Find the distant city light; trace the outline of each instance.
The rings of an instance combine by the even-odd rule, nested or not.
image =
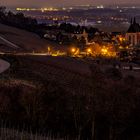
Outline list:
[[[16,11],[43,11],[41,12],[50,11],[58,11],[60,9],[49,7],[51,8],[16,8]]]
[[[122,13],[122,10],[118,11],[121,13]]]
[[[63,6],[62,10],[66,10],[65,6],[64,8]]]
[[[96,7],[99,9],[103,9],[105,7],[102,5]]]
[[[101,24],[103,22],[101,21],[97,21],[98,24]]]

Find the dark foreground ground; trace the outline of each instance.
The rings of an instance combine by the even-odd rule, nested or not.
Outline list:
[[[0,94],[0,108],[1,128],[8,128],[0,135],[11,135],[12,132],[14,138],[15,130],[19,136],[24,136],[25,132],[27,134],[25,139],[29,139],[29,135],[32,134],[38,133],[38,138],[36,139],[42,140],[44,135],[48,136],[52,136],[56,138],[62,138],[75,140],[76,138],[80,140],[94,139],[97,140],[138,140],[140,135],[140,109],[139,111],[140,103],[140,86],[139,71],[122,70],[114,69],[111,65],[108,67],[103,64],[98,65],[90,61],[85,61],[74,58],[58,57],[34,56],[0,56],[11,63],[11,68],[1,75]],[[21,133],[25,130],[24,134]],[[32,139],[35,139],[33,136]]]

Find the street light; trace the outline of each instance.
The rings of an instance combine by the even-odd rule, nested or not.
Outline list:
[[[50,47],[47,48],[48,50],[49,53],[51,50],[51,48]]]
[[[107,54],[108,52],[109,51],[105,48],[102,48],[101,50],[102,54]]]
[[[88,53],[91,53],[92,51],[89,47],[87,50]]]
[[[71,51],[73,53],[75,53],[76,49],[74,48],[72,48]]]

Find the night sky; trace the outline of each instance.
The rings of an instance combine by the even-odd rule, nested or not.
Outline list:
[[[130,4],[135,5],[140,4],[140,0],[0,0],[0,4],[2,5],[9,6],[14,6],[18,7],[17,6],[21,7],[25,6],[32,7],[30,6],[39,7],[54,6],[62,6],[69,5],[67,6],[74,5],[81,5],[90,4],[97,5],[101,4],[106,5],[112,5],[116,4],[114,5],[123,4]]]

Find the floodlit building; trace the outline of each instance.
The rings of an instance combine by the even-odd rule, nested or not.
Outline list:
[[[140,25],[137,23],[135,17],[133,21],[131,19],[131,24],[126,34],[126,38],[129,42],[131,46],[139,45],[140,43]]]

